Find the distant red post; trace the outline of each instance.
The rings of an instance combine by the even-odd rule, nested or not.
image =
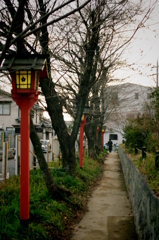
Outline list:
[[[106,130],[102,129],[102,151],[104,148],[104,135],[105,131]]]
[[[86,114],[83,114],[80,125],[80,168],[84,167],[83,166],[83,128],[86,123]]]
[[[97,129],[96,138],[98,139],[99,127],[98,125]]]

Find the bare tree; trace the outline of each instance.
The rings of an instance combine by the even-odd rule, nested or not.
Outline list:
[[[56,12],[69,5],[72,1],[68,1],[62,4],[58,4],[58,7],[55,6],[58,1],[55,1],[53,5],[49,11],[48,10],[52,1],[46,3],[40,0],[36,1],[31,8],[31,3],[28,1],[21,1],[17,2],[17,6],[13,1],[8,0],[4,0],[1,4],[2,9],[1,14],[1,23],[2,29],[0,33],[1,39],[1,55],[0,57],[1,63],[6,54],[15,53],[19,54],[38,53],[38,52],[48,54],[49,52],[49,31],[47,28],[48,25],[59,20],[73,13],[86,5],[89,1],[86,2],[82,5],[70,10],[66,13],[59,16],[55,20],[51,20],[48,24],[47,21],[51,14]],[[38,137],[34,128],[32,121],[30,121],[30,135],[34,146],[35,152],[38,157],[40,167],[42,171],[47,188],[51,195],[55,198],[63,198],[63,193],[62,189],[57,187],[50,173],[46,163],[41,149],[41,145]],[[58,100],[56,104],[60,106],[56,109],[59,115],[59,122],[61,118],[63,122],[62,110],[61,106],[60,99],[54,89],[54,85],[50,78],[43,82],[41,84],[44,94],[48,94],[52,95],[52,91]],[[50,70],[50,57],[48,56],[47,60],[48,66],[48,70]],[[45,92],[45,86],[48,82],[47,89]],[[25,29],[23,31],[23,25],[26,25]],[[52,73],[49,71],[50,77]],[[66,126],[63,127],[66,128]]]
[[[114,61],[118,59],[123,49],[132,38],[137,30],[141,25],[141,20],[129,38],[125,39],[122,38],[124,30],[138,13],[141,6],[141,1],[137,4],[130,3],[127,1],[115,1],[92,0],[80,2],[78,1],[49,1],[39,0],[35,1],[23,0],[17,2],[17,5],[14,1],[6,0],[1,1],[1,10],[0,51],[1,49],[0,63],[4,58],[6,53],[16,52],[27,53],[39,53],[48,54],[47,63],[50,77],[44,80],[40,80],[40,85],[47,104],[47,110],[52,121],[52,125],[56,132],[59,140],[62,153],[62,160],[63,166],[70,174],[74,175],[76,171],[75,150],[75,142],[79,128],[82,115],[85,105],[88,101],[88,97],[91,90],[97,96],[97,92],[92,86],[99,81],[103,71],[111,66]],[[77,108],[74,117],[74,122],[71,136],[69,133],[63,117],[63,110],[66,109],[69,113],[73,114],[73,107]],[[34,144],[36,138],[36,143],[39,147],[34,146],[37,155],[40,150],[40,144],[38,140],[35,136],[35,132],[31,130],[31,138]],[[43,159],[39,155],[40,166],[43,168]],[[45,166],[44,174],[47,179],[47,167]],[[53,186],[53,182],[48,181],[50,186]],[[143,22],[147,18],[147,14],[143,18]],[[32,122],[31,129],[33,129]]]

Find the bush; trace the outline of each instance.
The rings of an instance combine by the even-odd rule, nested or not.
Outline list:
[[[129,121],[127,125],[125,127],[123,131],[124,131],[124,138],[126,139],[125,144],[126,146],[130,146],[128,147],[134,148],[137,143],[138,148],[142,148],[145,144],[146,143],[145,140],[147,136],[147,133],[134,122],[133,121]]]

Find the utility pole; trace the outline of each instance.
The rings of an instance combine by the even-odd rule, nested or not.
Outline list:
[[[153,66],[152,68],[156,68],[156,88],[158,88],[158,58],[157,60],[157,66]],[[154,75],[155,75],[155,74],[154,73]]]
[[[156,79],[156,86],[158,89],[158,59],[157,61],[157,66]]]

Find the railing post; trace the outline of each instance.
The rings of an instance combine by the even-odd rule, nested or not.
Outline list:
[[[155,166],[158,170],[159,168],[159,150],[156,150],[155,155]]]
[[[135,146],[135,154],[138,154],[137,143]]]
[[[146,147],[142,147],[142,159],[145,158],[146,158]]]

